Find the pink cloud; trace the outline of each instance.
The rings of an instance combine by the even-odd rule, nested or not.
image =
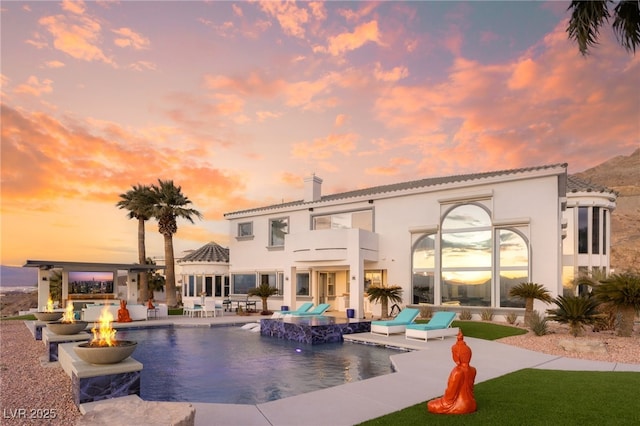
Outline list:
[[[373,42],[380,45],[383,45],[380,35],[377,21],[371,21],[355,28],[353,32],[349,33],[343,33],[329,38],[327,49],[328,53],[334,56],[338,56],[348,51],[356,50],[369,42]]]
[[[310,142],[302,142],[294,143],[292,147],[291,154],[293,158],[320,160],[325,160],[333,157],[335,152],[347,156],[355,150],[357,145],[358,135],[350,132],[345,134],[331,134],[324,138],[318,138]]]

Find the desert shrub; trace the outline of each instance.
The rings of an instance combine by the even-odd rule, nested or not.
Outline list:
[[[464,321],[468,321],[472,319],[472,315],[471,311],[467,309],[462,309],[459,315],[459,319]]]
[[[516,323],[518,316],[516,312],[509,312],[505,317],[507,322],[512,325]]]
[[[481,319],[484,321],[490,321],[494,318],[493,317],[494,314],[492,309],[484,309],[481,313]]]
[[[548,334],[548,329],[547,318],[537,311],[534,310],[529,320],[528,325],[535,335],[542,336]]]
[[[419,309],[420,313],[420,317],[424,319],[430,319],[433,315],[433,310],[431,307],[427,306],[420,306]]]
[[[559,296],[553,300],[557,307],[556,309],[547,309],[548,319],[569,325],[571,333],[575,338],[583,334],[583,329],[585,325],[592,325],[602,320],[603,315],[597,311],[599,303],[596,298],[589,296],[571,296],[567,297]]]

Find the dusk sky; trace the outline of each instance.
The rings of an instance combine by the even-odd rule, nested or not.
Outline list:
[[[303,198],[303,178],[313,173],[322,178],[324,194],[425,178],[568,162],[570,173],[577,173],[617,155],[628,155],[640,146],[640,54],[632,55],[618,45],[609,26],[603,29],[599,44],[584,58],[566,34],[569,1],[533,2],[423,2],[95,1],[5,1],[1,3],[1,72],[2,120],[1,179],[1,265],[22,266],[27,259],[137,263],[137,223],[114,205],[134,184],[154,184],[159,179],[172,179],[205,217],[194,224],[179,219],[174,242],[176,256],[212,241],[227,246],[230,232],[222,213]],[[147,223],[147,255],[163,257],[162,238],[153,219]]]

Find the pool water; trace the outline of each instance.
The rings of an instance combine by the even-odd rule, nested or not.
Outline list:
[[[177,401],[246,404],[261,403],[391,373],[390,355],[397,354],[398,350],[346,342],[317,345],[309,345],[268,337],[233,326],[222,327],[164,328],[125,330],[118,331],[117,339],[138,341],[138,345],[132,357],[143,364],[141,376],[141,396],[144,400],[157,401]]]

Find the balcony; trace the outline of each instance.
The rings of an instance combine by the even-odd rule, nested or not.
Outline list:
[[[354,260],[361,258],[366,261],[378,261],[378,235],[374,233],[360,229],[335,229],[313,230],[305,232],[288,234],[285,238],[285,247],[295,261],[301,262],[340,261],[348,262],[350,258]]]

